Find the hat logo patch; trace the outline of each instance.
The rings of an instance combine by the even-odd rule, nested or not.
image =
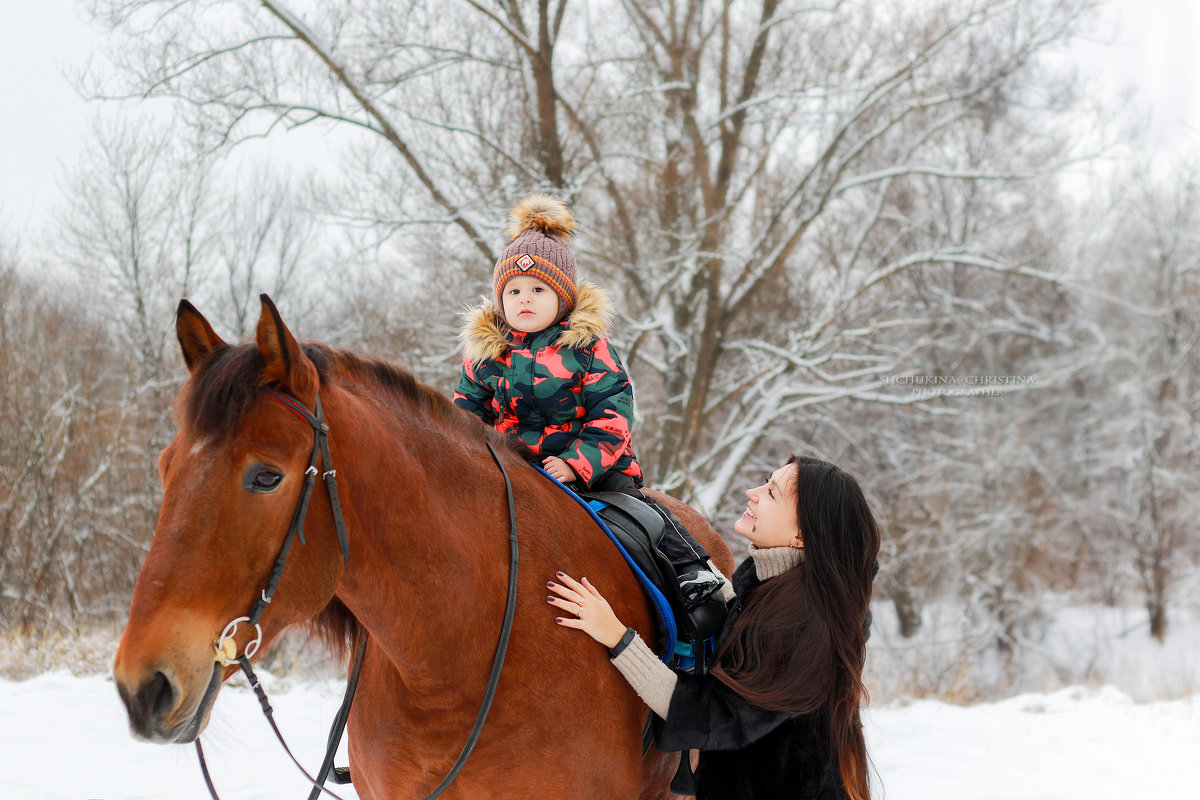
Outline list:
[[[535,265],[534,259],[530,255],[526,254],[520,257],[515,263],[516,266],[523,271],[527,271]]]

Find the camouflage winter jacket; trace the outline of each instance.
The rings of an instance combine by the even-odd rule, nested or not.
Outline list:
[[[642,474],[631,447],[632,387],[616,352],[605,336],[610,308],[607,296],[594,285],[580,284],[574,309],[564,321],[536,333],[514,332],[507,325],[493,300],[468,311],[460,338],[463,344],[463,372],[452,401],[498,430],[517,437],[540,457],[557,456],[566,461],[585,484],[591,485],[610,469],[627,474],[640,486]]]

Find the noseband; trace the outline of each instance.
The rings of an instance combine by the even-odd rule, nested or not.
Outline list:
[[[248,660],[258,651],[262,640],[261,619],[280,582],[292,542],[297,538],[305,545],[304,524],[317,479],[319,459],[325,469],[321,474],[327,489],[344,568],[348,564],[349,543],[328,441],[329,427],[324,419],[319,390],[316,395],[313,413],[294,396],[265,387],[263,393],[306,421],[314,429],[314,442],[302,489],[288,532],[265,585],[248,614],[228,623],[214,644],[215,661],[223,665],[239,665],[245,674],[275,735],[292,761],[314,787],[307,800],[316,800],[322,791],[339,800],[343,800],[324,786],[344,730],[356,689],[368,638],[365,630],[360,636],[348,677],[346,693],[329,735],[327,752],[316,777],[309,775],[290,750],[274,720],[271,706]],[[510,561],[509,582],[505,614],[484,698],[468,738],[449,773],[425,800],[433,800],[445,791],[464,767],[481,733],[495,695],[504,661],[515,615],[518,566],[518,539],[513,490],[505,467],[490,441],[484,440],[504,479],[509,520]],[[255,638],[237,655],[236,631],[242,621],[255,629]],[[202,747],[197,736],[196,748],[206,786],[214,800],[219,800],[208,770]],[[349,779],[339,780],[335,775],[335,782],[348,783]]]

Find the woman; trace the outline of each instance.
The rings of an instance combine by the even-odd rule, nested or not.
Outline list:
[[[608,603],[585,577],[580,582],[560,572],[547,601],[568,615],[555,619],[562,626],[582,630],[609,649],[613,662],[654,712],[655,743],[663,750],[700,750],[693,786],[674,784],[672,789],[694,792],[699,800],[778,798],[870,800],[867,760],[859,709],[867,694],[861,680],[869,615],[868,607],[880,541],[876,522],[855,479],[827,461],[792,457],[763,485],[747,491],[748,505],[733,529],[750,541],[751,556],[733,574],[736,597],[721,635],[713,671],[702,677],[680,675],[667,668],[639,636],[617,619]]]

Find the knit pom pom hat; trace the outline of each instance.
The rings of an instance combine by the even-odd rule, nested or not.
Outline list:
[[[575,306],[577,290],[575,258],[568,241],[576,225],[567,205],[549,193],[534,193],[520,200],[509,213],[510,223],[505,232],[511,241],[500,256],[495,266],[493,279],[495,297],[498,308],[503,314],[503,289],[508,280],[520,275],[529,275],[546,283],[559,296],[558,322]]]

